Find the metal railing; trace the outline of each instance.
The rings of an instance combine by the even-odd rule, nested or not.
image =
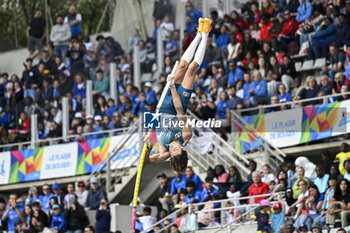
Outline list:
[[[49,145],[53,145],[54,143],[54,141],[63,141],[66,139],[71,140],[69,139],[73,139],[79,136],[84,136],[108,134],[108,136],[112,136],[116,133],[128,131],[131,127],[124,127],[126,128],[121,128],[117,129],[100,131],[98,132],[94,132],[79,134],[70,135],[66,137],[64,136],[60,137],[56,137],[31,141],[22,142],[16,143],[7,144],[3,145],[0,145],[0,149],[8,147],[11,147],[18,148],[18,150],[22,150],[25,146],[31,146],[32,144],[37,145],[39,145],[41,143],[49,143]]]
[[[231,161],[238,167],[241,172],[243,176],[248,175],[250,172],[246,165],[248,165],[249,161],[243,156],[226,141],[212,129],[210,128],[205,128],[205,130],[202,128],[196,128],[195,130],[201,132],[204,137],[209,141],[207,142],[211,142],[214,146],[221,154],[219,155],[225,155],[225,158],[229,159]],[[198,121],[203,121],[188,109],[187,112],[191,118],[192,118]],[[215,136],[215,139],[211,138],[208,134],[208,132]],[[191,140],[190,143],[194,143]]]
[[[188,209],[188,214],[190,213],[193,206],[195,209],[195,214],[205,213],[210,212],[216,212],[220,211],[221,213],[220,228],[218,232],[230,225],[239,220],[243,217],[247,215],[256,210],[256,208],[260,206],[253,201],[257,198],[268,197],[269,200],[278,195],[283,195],[283,191],[278,193],[273,193],[251,196],[235,198],[220,200],[203,202],[201,203],[191,203],[184,206],[162,219],[158,221],[151,226],[147,229],[144,229],[143,233],[150,231],[160,224],[166,220],[173,219],[181,212],[186,209]],[[226,211],[233,209],[237,209],[244,208],[248,209],[247,211],[239,216],[228,223],[226,223]],[[234,206],[226,207],[225,206],[228,202],[241,201],[245,201],[248,200],[253,204],[243,204],[238,206]],[[200,207],[209,204],[217,204],[220,203],[221,208],[216,208],[204,210],[199,210]],[[170,228],[173,225],[177,223],[174,220],[173,222],[154,233],[159,233]],[[217,228],[219,227],[207,227],[203,229]],[[242,224],[236,224],[238,226]]]
[[[261,133],[251,126],[236,112],[232,110],[230,110],[231,116],[231,124],[232,134],[236,133],[237,126],[238,126],[247,133],[248,133],[249,136],[253,138],[260,143],[262,149],[265,154],[265,164],[269,164],[273,161],[275,166],[279,163],[285,162],[284,161],[285,156],[286,158],[286,154],[265,137],[262,136]],[[275,160],[271,160],[272,155]]]
[[[240,109],[236,112],[243,113],[255,111],[259,111],[259,114],[263,114],[266,109],[284,106],[287,105],[291,105],[293,108],[298,105],[296,104],[302,103],[316,101],[322,100],[322,104],[326,104],[329,103],[329,98],[335,97],[339,97],[345,95],[350,95],[350,92],[344,92],[346,93],[341,93],[330,95],[318,97],[315,97],[301,100],[297,100],[289,102],[280,103],[271,105],[263,105],[251,108]]]

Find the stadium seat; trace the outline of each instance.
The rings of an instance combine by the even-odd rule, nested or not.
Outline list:
[[[314,61],[312,60],[305,60],[307,61],[303,61],[305,62],[303,63],[301,71],[306,71],[311,70],[315,67],[313,67]]]
[[[302,67],[302,62],[296,62],[295,64],[295,68],[297,72],[300,72]]]
[[[313,67],[316,69],[318,69],[324,67],[326,64],[326,59],[324,58],[319,58],[315,60],[315,63]]]

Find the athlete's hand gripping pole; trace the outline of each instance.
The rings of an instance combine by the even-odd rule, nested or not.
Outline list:
[[[136,179],[134,191],[133,201],[132,216],[132,220],[131,233],[134,233],[135,231],[136,214],[137,202],[141,177],[144,161],[147,150],[147,145],[145,142],[143,148],[141,155]],[[158,114],[161,107],[172,81],[168,81],[165,86],[159,101],[157,105],[156,111]],[[177,60],[172,70],[171,74],[172,78],[174,76],[176,71],[179,64],[179,60],[178,62]],[[152,130],[153,129],[149,129],[147,133],[149,135],[151,134]]]

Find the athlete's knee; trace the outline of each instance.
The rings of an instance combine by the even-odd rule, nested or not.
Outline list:
[[[197,72],[197,71],[199,67],[198,63],[197,63],[194,61],[192,62],[191,63],[188,70],[190,72],[195,72],[193,73]]]
[[[179,70],[187,69],[188,64],[187,61],[183,60],[181,60],[178,67]]]

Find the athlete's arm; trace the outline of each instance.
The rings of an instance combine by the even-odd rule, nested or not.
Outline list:
[[[170,153],[160,144],[159,145],[159,151],[160,153],[155,154],[151,156],[150,157],[150,152],[153,146],[152,140],[151,139],[149,135],[146,135],[144,139],[145,144],[146,143],[148,148],[147,149],[145,157],[144,164],[149,164],[166,160],[167,159],[170,157]]]
[[[175,109],[176,109],[177,115],[178,120],[184,122],[184,124],[182,128],[182,136],[184,140],[185,144],[186,142],[186,145],[192,136],[192,130],[190,126],[187,126],[186,121],[187,123],[187,118],[183,110],[182,102],[174,84],[173,83],[170,87],[171,92],[174,105]],[[173,76],[172,78],[169,74],[167,81],[169,81],[173,80]]]

